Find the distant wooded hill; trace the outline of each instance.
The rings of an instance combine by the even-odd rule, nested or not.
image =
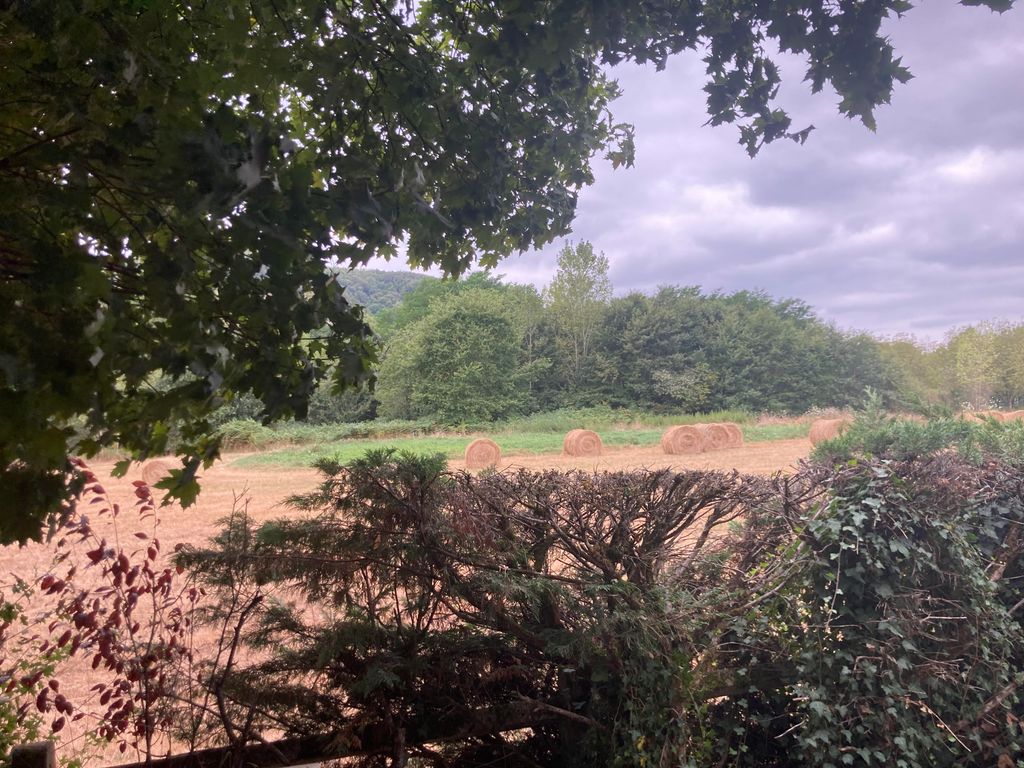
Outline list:
[[[345,286],[345,297],[352,303],[363,306],[369,313],[375,315],[400,303],[404,295],[417,286],[426,276],[422,274],[403,271],[399,272],[370,269],[360,269],[349,272],[342,272],[339,277],[339,282]]]

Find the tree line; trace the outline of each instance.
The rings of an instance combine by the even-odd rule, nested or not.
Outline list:
[[[992,322],[954,329],[943,342],[930,344],[910,337],[883,338],[841,330],[817,317],[810,306],[798,299],[776,299],[760,291],[706,292],[696,286],[663,286],[650,295],[636,292],[614,297],[606,258],[585,242],[563,248],[552,282],[543,289],[507,282],[492,273],[479,272],[457,281],[368,270],[345,273],[346,297],[352,291],[378,310],[368,318],[382,348],[376,386],[336,394],[323,387],[311,397],[307,420],[317,424],[381,418],[427,420],[450,424],[477,423],[563,408],[605,407],[663,412],[705,412],[727,409],[798,413],[814,408],[860,406],[869,386],[888,408],[910,410],[939,406],[950,410],[1024,407],[1024,323]],[[216,424],[235,418],[261,419],[260,403],[252,397],[233,400],[215,415]]]
[[[981,323],[956,329],[940,344],[926,345],[908,336],[881,342],[880,347],[883,356],[895,373],[897,389],[913,400],[940,403],[951,406],[980,408],[997,407],[1014,409],[1024,407],[1024,323],[1002,322]]]
[[[562,249],[555,277],[543,291],[479,272],[460,282],[423,280],[399,305],[378,314],[370,323],[382,339],[383,350],[376,391],[376,414],[389,418],[433,418],[449,423],[484,421],[550,409],[602,405],[658,411],[708,411],[727,408],[801,412],[813,407],[846,406],[859,403],[865,387],[891,392],[897,379],[878,342],[868,335],[843,332],[817,318],[807,304],[793,299],[778,300],[760,292],[706,293],[697,287],[664,286],[652,295],[633,293],[613,298],[606,259],[585,242]]]

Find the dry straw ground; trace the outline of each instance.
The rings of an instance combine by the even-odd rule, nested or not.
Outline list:
[[[319,477],[314,469],[292,470],[234,466],[234,461],[246,454],[230,455],[201,476],[202,492],[196,505],[186,511],[172,505],[159,510],[160,523],[157,532],[164,552],[171,552],[177,543],[204,543],[220,530],[222,521],[245,497],[250,516],[257,522],[292,514],[286,502],[288,497],[313,490]],[[769,474],[787,470],[808,454],[811,446],[806,438],[757,443],[705,453],[668,456],[659,445],[648,446],[604,447],[599,456],[545,455],[508,455],[497,460],[497,469],[581,469],[595,471],[669,467],[679,470],[691,469],[736,470],[746,473]],[[45,575],[53,555],[45,545],[36,544],[25,547],[0,547],[0,582],[10,582],[12,573],[29,580]],[[136,465],[126,478],[111,478],[112,462],[97,462],[91,465],[112,498],[127,510],[134,503],[133,481],[141,479],[145,468]],[[90,687],[99,679],[86,659],[72,661],[60,674],[62,691],[72,702],[88,699]],[[131,540],[132,532],[137,529],[137,518],[125,511],[116,529],[110,517],[93,520],[96,530],[111,542]],[[143,757],[130,752],[122,756],[113,746],[103,750],[91,749],[89,762],[95,765],[109,765]],[[57,748],[66,756],[74,752],[74,744],[82,741],[81,729],[69,726],[59,736],[63,738]],[[198,644],[213,645],[215,635],[197,637]],[[467,469],[464,459],[449,462],[453,470]],[[166,466],[174,466],[174,459],[163,459]]]
[[[265,467],[236,467],[233,461],[247,454],[230,454],[201,476],[202,491],[196,505],[186,511],[173,506],[161,510],[160,536],[167,552],[178,542],[205,542],[220,530],[219,521],[229,514],[237,498],[248,497],[250,514],[256,522],[289,514],[286,498],[313,489],[319,477],[314,469],[269,469]],[[661,446],[604,446],[599,456],[573,456],[553,454],[502,456],[496,465],[499,470],[511,468],[548,469],[622,470],[652,468],[736,470],[749,473],[768,474],[789,468],[809,453],[811,445],[806,438],[753,443],[709,453],[674,455],[664,453]],[[28,578],[47,564],[46,549],[41,544],[24,547],[0,547],[0,574],[17,573]],[[110,477],[114,462],[96,462],[91,465],[114,500],[127,505],[135,498],[132,481],[142,479],[142,470],[136,465],[125,478]],[[465,460],[452,460],[449,467],[458,470],[467,469]],[[173,467],[173,459],[165,462]]]
[[[1007,411],[991,410],[983,410],[972,412],[965,412],[962,417],[968,421],[975,423],[982,423],[989,419],[993,419],[999,422],[1009,422],[1024,419],[1024,410]]]

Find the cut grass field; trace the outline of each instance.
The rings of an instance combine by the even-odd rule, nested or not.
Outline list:
[[[486,436],[496,441],[505,455],[529,455],[556,454],[562,451],[563,432],[545,430],[526,431],[517,423],[517,430],[483,432],[468,434],[438,434],[370,439],[346,439],[271,449],[237,458],[232,464],[241,467],[308,467],[318,459],[328,457],[344,462],[357,458],[370,449],[387,447],[420,453],[442,453],[452,459],[461,458],[466,446],[476,436]],[[665,427],[645,425],[640,427],[614,427],[598,430],[605,446],[651,446],[658,445]],[[808,424],[795,423],[751,424],[742,426],[745,441],[752,443],[806,437]],[[698,420],[690,416],[690,423]],[[680,420],[666,423],[684,423]],[[704,417],[708,422],[714,419]]]
[[[370,449],[390,446],[420,452],[440,452],[449,456],[452,471],[464,470],[463,451],[476,434],[495,438],[504,452],[500,471],[624,471],[648,469],[736,471],[767,476],[788,471],[808,455],[807,421],[765,419],[759,422],[741,413],[731,420],[724,414],[684,417],[635,415],[601,422],[600,414],[574,412],[542,415],[511,423],[451,433],[408,434],[413,425],[367,424],[359,427],[374,430],[372,438],[350,436],[339,440],[336,431],[342,425],[320,428],[289,426],[291,439],[303,440],[303,444],[246,446],[243,453],[226,452],[223,459],[201,473],[201,492],[195,505],[185,510],[173,505],[159,508],[161,551],[171,553],[177,544],[203,545],[222,531],[226,517],[243,509],[254,524],[299,514],[287,501],[291,496],[312,493],[323,478],[309,465],[320,456],[335,456],[346,462]],[[692,455],[671,455],[663,453],[658,441],[669,424],[717,421],[741,421],[747,443],[743,447]],[[115,457],[90,461],[91,467],[112,497],[127,511],[118,521],[108,515],[94,520],[95,530],[109,541],[118,541],[118,526],[132,525],[127,512],[135,499],[134,481],[142,478],[143,464],[132,464],[126,477],[113,477]],[[52,557],[46,545],[37,543],[23,547],[0,547],[0,572],[35,580],[51,569]],[[89,690],[98,681],[87,657],[74,659],[61,673],[62,687],[73,700],[84,701],[97,695]],[[576,457],[561,455],[563,434],[576,425],[599,431],[607,448],[600,457]],[[71,756],[83,741],[77,725],[70,723],[57,735],[60,753]],[[84,762],[109,765],[125,760],[112,745],[106,748],[86,746],[91,751]],[[385,428],[404,431],[397,435],[381,434]],[[129,539],[132,528],[121,528],[121,536]],[[162,458],[173,467],[177,460],[173,457]]]

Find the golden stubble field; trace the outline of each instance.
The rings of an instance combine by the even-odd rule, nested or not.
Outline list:
[[[202,491],[195,506],[185,510],[173,505],[158,509],[159,524],[156,531],[166,555],[179,543],[203,544],[221,530],[220,521],[245,500],[250,517],[257,522],[293,514],[286,499],[315,489],[319,477],[315,469],[291,469],[236,466],[235,461],[247,454],[229,454],[201,476]],[[810,453],[811,445],[806,438],[751,443],[741,447],[694,455],[668,456],[657,446],[606,447],[600,457],[575,457],[553,454],[504,456],[497,469],[514,471],[518,468],[605,471],[657,468],[722,470],[765,475],[788,471]],[[112,499],[124,509],[116,525],[109,515],[92,519],[96,533],[111,542],[131,542],[132,533],[140,528],[137,516],[131,512],[135,500],[133,481],[141,479],[141,466],[135,465],[125,478],[112,478],[113,461],[89,464]],[[52,546],[33,544],[23,547],[0,547],[0,583],[9,584],[15,575],[30,581],[39,579],[49,570],[52,559]],[[89,690],[103,675],[89,669],[88,656],[69,662],[60,672],[61,690],[72,701],[83,701],[90,697]],[[111,764],[143,758],[130,752],[122,755],[114,747],[92,748],[89,753],[93,764]],[[82,743],[82,728],[80,724],[61,733],[58,748],[66,755]],[[454,470],[465,469],[464,461],[454,459],[449,465]]]
[[[262,467],[237,467],[234,461],[246,454],[226,454],[224,458],[201,476],[202,491],[196,504],[185,511],[173,505],[160,509],[160,536],[165,553],[177,543],[203,543],[219,531],[219,521],[230,513],[237,499],[248,498],[250,517],[260,521],[290,514],[286,501],[290,496],[314,490],[319,475],[314,469],[285,469]],[[810,442],[804,438],[747,444],[742,447],[694,455],[672,456],[664,454],[658,446],[606,447],[600,457],[573,457],[555,454],[504,456],[499,466],[499,470],[513,470],[518,468],[605,471],[671,467],[678,470],[693,469],[723,470],[766,475],[787,470],[810,453]],[[0,547],[0,573],[30,576],[47,563],[46,550],[41,544],[24,547]],[[125,478],[111,478],[112,462],[92,462],[90,466],[114,500],[129,508],[134,500],[133,481],[141,479],[141,468],[136,464]],[[454,470],[465,469],[463,460],[452,460],[449,466]],[[98,531],[108,522],[98,522]]]

